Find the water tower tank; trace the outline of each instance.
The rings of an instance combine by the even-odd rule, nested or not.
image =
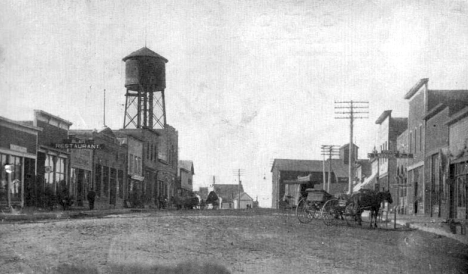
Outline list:
[[[126,64],[126,75],[125,86],[128,90],[139,91],[160,91],[164,90],[166,86],[165,81],[165,64],[169,61],[160,55],[145,47],[144,47],[123,58],[123,60]]]

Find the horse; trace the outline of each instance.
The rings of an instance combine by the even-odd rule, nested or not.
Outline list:
[[[213,208],[213,209],[217,209],[219,205],[219,198],[217,194],[213,191],[211,191],[208,195],[207,200],[206,198],[205,204],[207,205],[211,204]]]
[[[377,228],[377,219],[381,204],[384,200],[391,204],[393,201],[391,195],[389,191],[381,192],[372,192],[362,192],[352,195],[351,199],[354,205],[355,219],[358,223],[358,225],[362,225],[362,220],[361,215],[364,210],[370,210],[370,228],[374,227]]]

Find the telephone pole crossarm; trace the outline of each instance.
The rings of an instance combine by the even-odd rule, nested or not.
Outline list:
[[[354,122],[355,119],[368,119],[362,114],[369,114],[369,112],[362,109],[369,109],[369,101],[355,101],[351,100],[349,101],[335,101],[335,114],[339,115],[335,119],[350,119],[350,138],[348,151],[349,157],[348,166],[349,164],[349,173],[348,184],[349,194],[352,194],[353,180],[353,174],[354,158],[357,157],[354,152],[353,136]],[[354,111],[359,108],[362,111]],[[338,109],[341,111],[336,111]],[[344,111],[340,110],[344,109]]]

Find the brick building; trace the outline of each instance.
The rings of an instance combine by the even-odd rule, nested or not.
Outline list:
[[[379,125],[377,133],[377,141],[376,146],[377,152],[387,151],[392,152],[397,152],[397,138],[401,133],[407,129],[408,122],[408,118],[392,117],[392,110],[385,110],[378,118],[375,123]],[[378,191],[383,191],[387,190],[391,191],[392,196],[395,197],[397,193],[397,189],[392,186],[396,184],[397,164],[397,158],[391,156],[387,158],[382,157],[377,159],[378,171],[378,184],[373,188]]]
[[[38,178],[36,187],[41,191],[45,192],[45,196],[52,197],[49,195],[59,195],[62,193],[69,194],[70,190],[70,173],[70,152],[63,148],[57,148],[57,144],[63,144],[68,138],[69,129],[72,123],[64,119],[41,110],[34,110],[34,117],[33,126],[42,128],[38,135],[37,160],[37,176]]]
[[[165,129],[156,129],[160,136],[158,146],[158,157],[156,178],[157,186],[157,193],[162,193],[164,196],[169,197],[174,196],[175,192],[177,188],[176,184],[178,169],[178,134],[177,130],[173,127],[166,124]]]
[[[449,129],[449,149],[450,153],[449,168],[449,183],[447,187],[446,197],[448,197],[448,214],[449,218],[468,219],[468,181],[467,183],[468,172],[468,107],[464,107],[463,109],[453,114],[447,122]]]
[[[129,190],[130,200],[134,201],[134,204],[138,200],[141,205],[155,205],[154,202],[159,195],[157,181],[158,159],[160,135],[157,130],[146,128],[139,128],[135,129],[124,129],[116,130],[116,134],[121,138],[124,136],[130,136],[140,141],[141,141],[141,164],[140,161],[138,147],[134,147],[135,150],[133,156],[135,160],[134,163],[137,167],[133,166],[135,172],[137,173],[132,181],[132,186]]]
[[[128,201],[128,205],[132,207],[132,200],[136,197],[142,196],[137,192],[143,190],[143,183],[145,178],[143,175],[143,153],[144,141],[135,136],[131,134],[124,134],[119,131],[114,131],[120,143],[127,146],[126,167],[126,185],[123,189],[123,194],[124,200]]]
[[[33,126],[32,123],[24,123],[0,117],[0,208],[7,206],[10,201],[10,205],[31,206],[36,204],[39,193],[35,183],[36,167],[36,156],[37,150],[38,134],[43,129]],[[12,171],[9,175],[5,169],[6,163],[12,166]]]
[[[122,145],[110,128],[105,126],[100,130],[71,130],[69,135],[81,140],[92,140],[95,145],[100,145],[102,148],[93,150],[92,157],[93,168],[92,177],[92,183],[83,186],[83,195],[86,195],[88,190],[92,187],[96,193],[95,208],[100,209],[115,208],[124,206],[124,191],[126,184],[125,176],[126,170],[126,160],[127,150],[126,145]]]
[[[421,79],[418,83],[409,90],[404,97],[409,103],[408,127],[407,138],[408,152],[413,154],[413,159],[408,159],[406,168],[407,172],[406,176],[408,181],[409,187],[406,194],[414,201],[408,203],[408,211],[412,214],[439,215],[443,201],[441,191],[444,191],[441,175],[441,168],[444,158],[444,142],[445,130],[441,125],[443,119],[445,119],[458,109],[468,104],[467,90],[437,90],[428,88],[428,79]],[[465,135],[461,132],[454,135]],[[444,104],[450,108],[445,110]],[[432,122],[428,124],[430,118]]]

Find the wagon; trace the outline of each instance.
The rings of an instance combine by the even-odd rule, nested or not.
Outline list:
[[[322,217],[322,209],[329,200],[333,198],[333,196],[324,190],[312,189],[305,189],[306,195],[300,199],[296,208],[296,215],[300,223],[310,223],[313,219]]]
[[[355,218],[354,207],[353,203],[346,197],[342,197],[336,198],[332,198],[326,201],[321,208],[320,215],[323,221],[327,226],[337,224],[338,222],[345,221],[349,226],[353,222]]]

